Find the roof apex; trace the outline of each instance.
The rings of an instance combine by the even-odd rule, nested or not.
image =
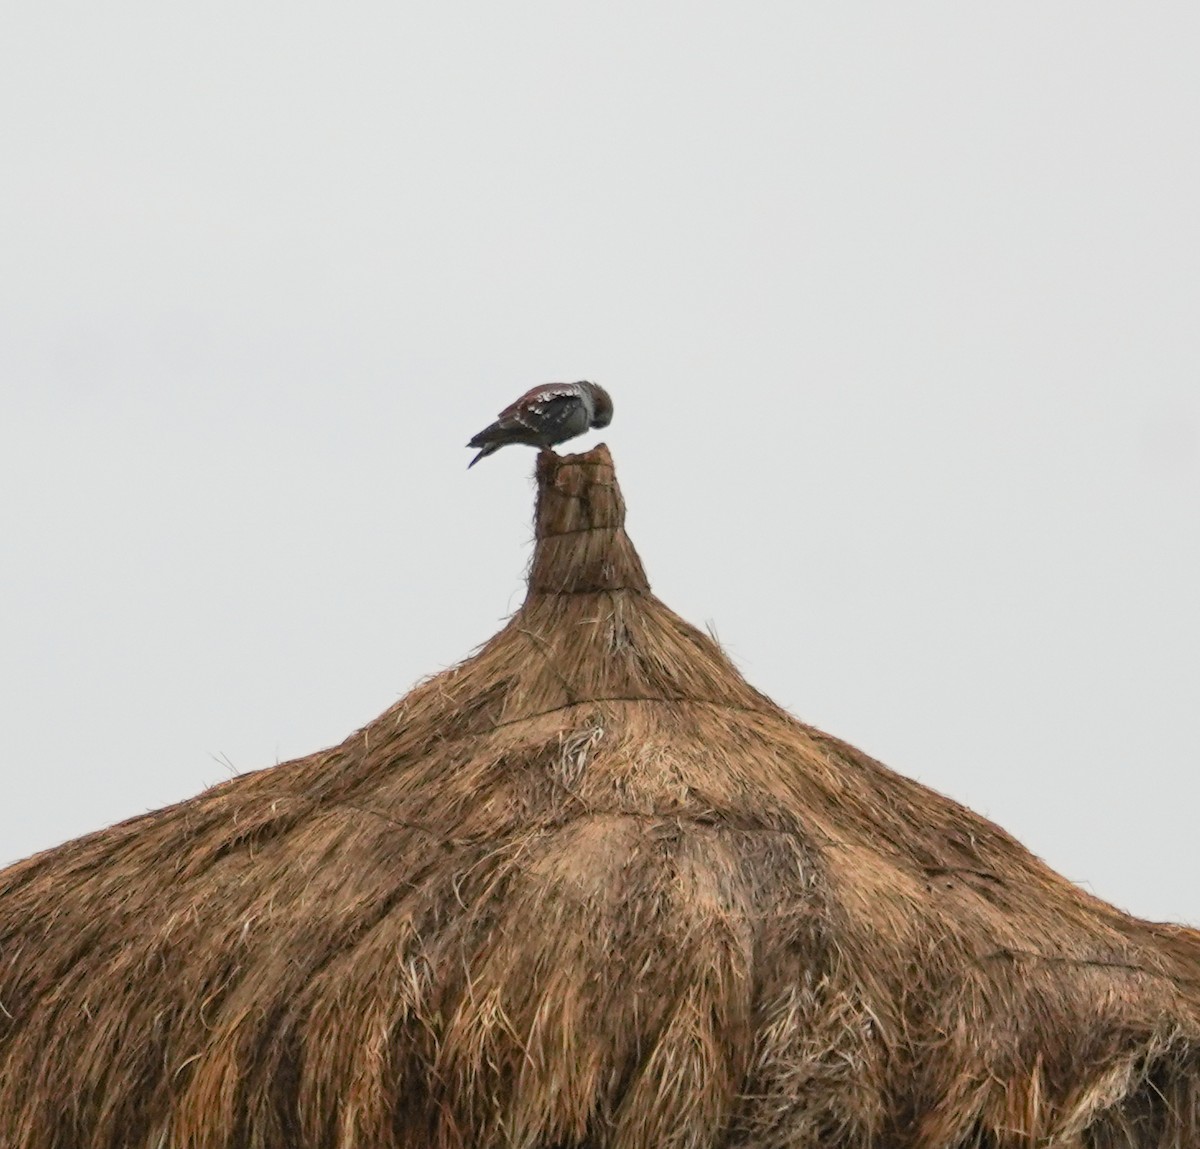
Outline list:
[[[586,453],[560,456],[549,450],[539,453],[536,471],[538,490],[535,520],[536,544],[528,578],[530,596],[627,590],[645,594],[650,588],[642,563],[624,529],[625,505],[616,478],[612,457],[606,445],[601,444]]]

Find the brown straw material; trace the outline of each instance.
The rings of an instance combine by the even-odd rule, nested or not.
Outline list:
[[[4,1149],[540,1149],[701,1149],[1099,1149],[1200,1147],[1200,933],[1131,919],[1059,877],[993,824],[786,714],[744,682],[717,645],[656,600],[624,528],[624,507],[606,447],[579,456],[538,458],[537,543],[526,604],[472,659],[424,683],[338,747],[224,783],[188,801],[65,844],[0,872],[0,1146]]]

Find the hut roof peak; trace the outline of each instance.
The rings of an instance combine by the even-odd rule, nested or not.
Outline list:
[[[314,1149],[421,1146],[437,1149],[811,1149],[1173,1149],[1200,1144],[1200,932],[1136,921],[1069,884],[993,824],[787,714],[745,681],[715,642],[655,598],[624,527],[624,507],[607,447],[537,459],[536,546],[525,604],[472,658],[424,682],[336,747],[225,782],[185,802],[95,833],[0,871],[0,1145],[5,1149]]]
[[[530,596],[620,591],[649,592],[649,584],[640,559],[624,529],[625,507],[609,449],[603,443],[585,453],[561,456],[549,451],[541,452],[537,461],[536,545],[529,576]]]

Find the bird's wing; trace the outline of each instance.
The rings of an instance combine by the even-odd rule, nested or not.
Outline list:
[[[577,387],[569,385],[552,385],[538,386],[527,392],[501,412],[498,421],[501,426],[522,425],[541,432],[567,422],[583,402]]]

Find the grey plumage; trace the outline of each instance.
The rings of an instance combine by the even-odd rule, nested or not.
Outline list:
[[[613,408],[611,398],[603,388],[591,382],[581,381],[573,383],[552,383],[533,388],[503,410],[496,421],[473,437],[467,445],[479,450],[468,466],[510,444],[522,444],[545,449],[584,433],[590,428],[607,426],[611,420]]]

